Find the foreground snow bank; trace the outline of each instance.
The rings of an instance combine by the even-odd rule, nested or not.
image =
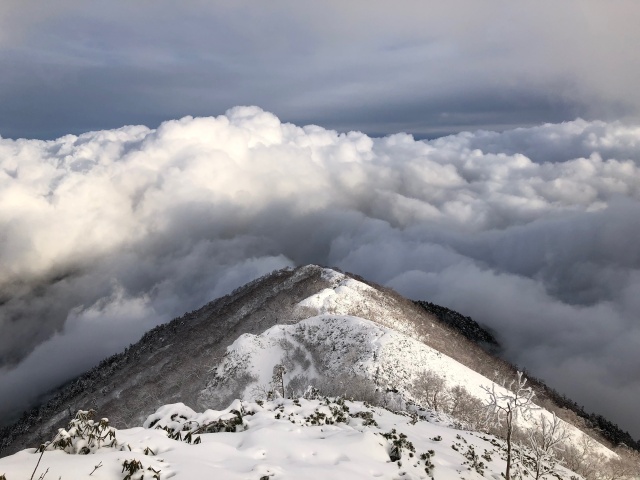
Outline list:
[[[70,480],[91,478],[99,480],[122,480],[127,474],[122,465],[141,465],[129,478],[188,479],[215,478],[251,480],[306,479],[424,479],[434,477],[440,480],[498,478],[505,467],[503,443],[495,438],[478,433],[458,430],[433,418],[419,418],[356,402],[333,399],[301,399],[263,402],[234,402],[225,410],[198,413],[182,404],[165,405],[147,419],[145,427],[116,431],[118,443],[125,448],[103,448],[90,455],[70,455],[60,451],[45,451],[35,478],[48,470],[47,478]],[[0,472],[9,480],[29,479],[39,458],[33,450],[27,450],[0,460]],[[559,468],[560,478],[570,479],[571,472]]]

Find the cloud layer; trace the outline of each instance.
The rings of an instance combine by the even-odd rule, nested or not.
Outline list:
[[[165,122],[157,130],[138,125],[51,140],[0,140],[0,391],[15,391],[13,398],[1,397],[0,414],[16,408],[26,400],[137,340],[147,329],[197,307],[262,274],[280,267],[310,263],[336,266],[393,287],[409,297],[445,304],[494,328],[507,344],[509,357],[591,409],[604,413],[640,437],[640,422],[635,414],[640,393],[639,361],[640,327],[640,126],[579,120],[499,133],[481,131],[419,142],[406,133],[376,139],[357,132],[342,134],[319,127],[288,124],[256,107],[237,107],[216,118],[186,118]]]

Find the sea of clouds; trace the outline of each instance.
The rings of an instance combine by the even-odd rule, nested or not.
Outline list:
[[[392,287],[407,296],[447,305],[493,328],[505,344],[508,357],[586,406],[607,415],[640,437],[637,401],[640,396],[640,246],[640,125],[578,121],[498,132],[477,131],[421,142],[404,133],[376,139],[357,132],[339,133],[316,126],[283,125],[275,116],[256,107],[237,107],[216,118],[185,118],[166,122],[154,131],[142,125],[62,137],[53,141],[0,139],[0,392],[0,418],[23,407],[26,401],[136,341],[146,330],[207,302],[256,277],[282,267],[313,263],[338,267]]]

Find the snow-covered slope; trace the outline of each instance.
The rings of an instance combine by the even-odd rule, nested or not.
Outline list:
[[[458,386],[464,387],[470,394],[483,401],[487,400],[487,393],[483,387],[493,387],[494,381],[499,382],[506,379],[489,379],[425,344],[402,333],[362,318],[344,315],[356,307],[361,308],[373,288],[329,269],[322,274],[334,284],[334,288],[327,288],[298,303],[299,308],[320,314],[292,324],[276,325],[259,335],[243,334],[228,348],[225,356],[218,366],[211,370],[211,379],[199,398],[200,406],[216,405],[236,397],[251,400],[264,395],[272,380],[274,366],[281,364],[287,369],[284,378],[289,396],[301,395],[308,385],[323,382],[349,383],[357,379],[369,381],[374,389],[397,392],[403,402],[420,403],[414,384],[424,371],[430,371],[443,378],[448,389]],[[563,424],[574,442],[580,442],[586,435],[572,425]],[[539,407],[535,412],[535,419],[542,415],[549,421],[553,414]],[[524,417],[517,420],[519,427],[528,428],[533,425]],[[600,444],[596,450],[608,457],[614,454]],[[509,393],[500,383],[494,385],[498,393]],[[345,385],[344,393],[349,394],[349,385]]]
[[[303,383],[322,378],[334,378],[345,374],[369,379],[381,388],[398,390],[405,399],[413,400],[410,386],[423,370],[430,370],[444,377],[450,387],[463,384],[473,394],[479,397],[486,395],[480,386],[492,383],[488,379],[435,350],[405,335],[362,318],[339,315],[324,314],[303,320],[295,324],[274,326],[259,335],[243,334],[229,347],[223,360],[212,372],[212,380],[202,394],[202,403],[206,405],[206,397],[225,395],[227,391],[237,391],[238,381],[246,383],[240,391],[241,398],[250,398],[255,388],[271,383],[273,368],[276,364],[283,364],[287,368],[286,379],[307,387]]]
[[[300,399],[294,400],[278,400],[266,402],[233,402],[226,410],[197,413],[181,404],[163,406],[145,422],[145,427],[117,431],[115,447],[104,447],[89,455],[73,455],[58,450],[45,452],[34,478],[46,472],[46,478],[73,480],[92,478],[99,480],[123,480],[123,464],[138,462],[142,468],[131,475],[130,479],[148,478],[187,480],[217,478],[228,480],[328,479],[422,479],[435,478],[439,480],[500,478],[505,466],[503,441],[479,433],[457,430],[435,418],[421,418],[393,413],[385,409],[338,399]],[[0,460],[0,471],[9,480],[27,479],[32,474],[40,456],[33,450],[26,450]],[[573,474],[559,466],[556,471],[559,479],[570,479]],[[184,440],[188,433],[198,431],[211,433],[194,433]]]
[[[331,286],[325,288],[303,300],[297,304],[298,315],[310,317],[317,314],[347,315],[356,316],[371,320],[417,339],[423,339],[424,335],[419,332],[415,324],[406,320],[407,313],[398,305],[389,301],[385,293],[346,275],[331,269],[322,269],[321,278]]]
[[[393,409],[426,406],[416,382],[427,370],[443,378],[446,389],[461,386],[479,402],[488,399],[484,388],[505,374],[504,364],[398,294],[371,286],[347,275],[313,265],[274,273],[151,332],[126,352],[77,380],[41,413],[34,415],[41,427],[21,430],[21,423],[10,433],[19,439],[10,446],[32,446],[51,436],[55,426],[68,421],[68,411],[96,407],[100,415],[109,416],[117,427],[139,426],[159,406],[180,401],[206,413],[199,415],[186,407],[164,406],[154,418],[167,425],[181,417],[195,421],[189,425],[207,423],[231,415],[230,410],[245,410],[246,432],[202,436],[202,445],[187,445],[166,439],[162,431],[137,429],[120,430],[118,439],[132,446],[131,452],[100,450],[99,457],[89,456],[68,468],[68,455],[57,452],[44,454],[53,470],[58,460],[67,473],[50,473],[46,478],[85,478],[101,459],[104,463],[91,478],[123,478],[122,462],[134,454],[144,465],[163,470],[162,479],[174,474],[196,479],[207,468],[226,473],[219,478],[261,478],[275,473],[276,478],[323,478],[322,473],[340,471],[344,478],[368,478],[378,474],[383,478],[423,478],[424,464],[403,461],[401,470],[380,452],[389,447],[383,434],[402,425],[418,450],[437,449],[438,441],[427,439],[440,436],[449,443],[439,455],[439,471],[459,475],[465,469],[458,456],[473,457],[457,434],[468,440],[479,435],[451,429],[452,420],[439,412],[428,422],[412,423],[408,417],[377,408],[379,431],[363,429],[363,416],[318,429],[304,418],[321,418],[315,411],[328,412],[316,400],[268,402],[259,410],[256,401],[274,390],[273,377],[275,365],[285,366],[284,385],[288,397],[299,398],[311,384],[333,392],[329,394],[372,400]],[[16,465],[33,463],[34,456],[24,452],[0,461],[0,472],[24,472]],[[485,475],[501,472],[500,458],[490,455],[493,463]],[[578,445],[585,434],[567,424],[572,440]],[[143,458],[145,448],[162,453],[162,465],[158,465],[160,455]],[[477,441],[476,452],[489,451],[488,440]],[[357,402],[348,404],[353,413],[370,407]],[[595,450],[609,457],[614,454],[601,445]],[[522,418],[518,424],[524,428],[532,425]],[[7,474],[7,480],[29,477]],[[551,413],[541,410],[535,413],[551,418]],[[317,477],[310,476],[315,467],[320,472]],[[308,448],[299,452],[297,448],[308,443]],[[265,450],[267,458],[255,453]],[[223,413],[217,410],[231,404]]]

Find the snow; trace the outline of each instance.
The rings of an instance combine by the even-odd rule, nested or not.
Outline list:
[[[307,307],[315,309],[320,313],[327,313],[346,314],[355,305],[364,303],[367,299],[366,294],[370,294],[377,291],[373,288],[363,283],[353,279],[345,275],[330,269],[323,269],[321,276],[326,281],[334,285],[332,288],[327,288],[305,299],[298,303],[298,307]]]
[[[107,480],[124,479],[123,462],[137,460],[145,467],[131,477],[188,479],[213,478],[257,480],[272,479],[427,479],[434,475],[438,480],[500,478],[505,466],[503,442],[484,434],[456,429],[450,418],[427,411],[422,418],[356,402],[302,397],[303,391],[288,391],[292,399],[258,400],[267,390],[272,380],[274,365],[286,366],[285,383],[289,388],[296,378],[303,388],[323,378],[338,382],[346,374],[353,378],[366,379],[382,391],[393,389],[405,407],[415,401],[410,386],[425,368],[443,377],[448,387],[464,386],[469,393],[483,400],[488,398],[483,386],[492,386],[492,381],[412,337],[409,330],[387,318],[384,326],[352,313],[357,312],[381,314],[382,310],[369,300],[376,290],[333,270],[324,269],[321,276],[330,286],[301,301],[298,311],[313,315],[298,322],[275,325],[259,335],[245,334],[239,336],[219,363],[210,369],[211,380],[200,395],[199,402],[204,411],[200,413],[181,403],[165,405],[149,416],[142,427],[117,431],[117,445],[100,448],[90,455],[74,455],[59,451],[46,451],[34,479],[49,469],[46,478],[70,480],[91,478]],[[7,480],[30,478],[39,456],[31,449],[0,459],[0,474],[4,473]],[[401,432],[415,448],[415,453],[403,448],[399,462],[391,460],[394,428],[397,441]],[[227,395],[234,399],[222,411],[206,408]],[[565,426],[576,443],[584,434],[570,425]],[[559,477],[569,479],[573,474],[561,468]],[[614,454],[601,446],[598,452],[610,456]],[[531,425],[524,419],[518,419],[520,426]],[[551,413],[541,409],[537,412],[549,417]],[[436,467],[429,472],[428,460]]]
[[[139,460],[144,467],[145,478],[152,478],[153,472],[145,469],[150,467],[159,472],[159,478],[189,479],[210,478],[257,480],[262,478],[323,480],[327,478],[339,479],[428,479],[433,474],[438,480],[497,478],[506,466],[501,442],[479,433],[457,430],[430,417],[416,421],[411,417],[357,402],[302,398],[297,400],[277,400],[262,403],[236,401],[225,410],[197,413],[182,404],[164,405],[144,423],[149,427],[153,422],[154,428],[135,428],[117,431],[117,438],[122,449],[104,448],[91,455],[72,455],[57,451],[45,451],[35,478],[48,469],[47,478],[61,478],[65,480],[86,479],[98,464],[102,465],[90,476],[98,480],[121,480],[123,461]],[[192,428],[235,416],[235,411],[242,414],[242,423],[236,427],[237,431],[199,434],[200,444],[192,444],[168,438],[167,433],[158,427]],[[34,450],[26,450],[0,460],[0,471],[10,480],[29,478],[38,460]],[[390,460],[393,439],[384,438],[394,430],[398,434],[404,433],[416,452],[401,448],[400,462]],[[473,453],[487,467],[476,470],[470,466]],[[421,454],[428,454],[435,469],[428,474]],[[375,424],[363,425],[362,412],[369,413]],[[570,479],[570,472],[560,469],[561,478]],[[320,414],[326,415],[315,425],[314,418],[322,418]]]
[[[410,337],[362,318],[338,315],[323,314],[300,321],[296,324],[276,325],[259,335],[243,334],[228,348],[227,354],[213,372],[215,380],[201,393],[202,403],[207,405],[207,399],[224,389],[228,381],[241,375],[254,379],[245,385],[240,396],[248,400],[264,393],[272,379],[273,367],[277,364],[284,364],[287,368],[285,383],[296,377],[305,378],[304,386],[320,378],[336,378],[345,373],[375,382],[380,389],[396,389],[405,400],[417,402],[410,387],[423,370],[429,370],[443,377],[448,388],[461,385],[472,395],[484,401],[488,397],[483,387],[493,385],[492,381],[436,350]],[[324,290],[301,303],[306,306],[321,302],[326,306],[328,301],[337,295]],[[564,424],[570,436],[576,442],[585,435],[570,424]],[[553,414],[543,409],[538,409],[533,412],[535,417],[544,416],[549,420]],[[516,421],[516,425],[525,428],[534,426],[525,418],[520,417]],[[607,456],[613,456],[613,452],[600,445],[597,450]],[[495,385],[497,393],[508,393],[501,385]],[[356,291],[352,286],[340,284],[340,288]],[[299,391],[292,394],[303,394]]]

